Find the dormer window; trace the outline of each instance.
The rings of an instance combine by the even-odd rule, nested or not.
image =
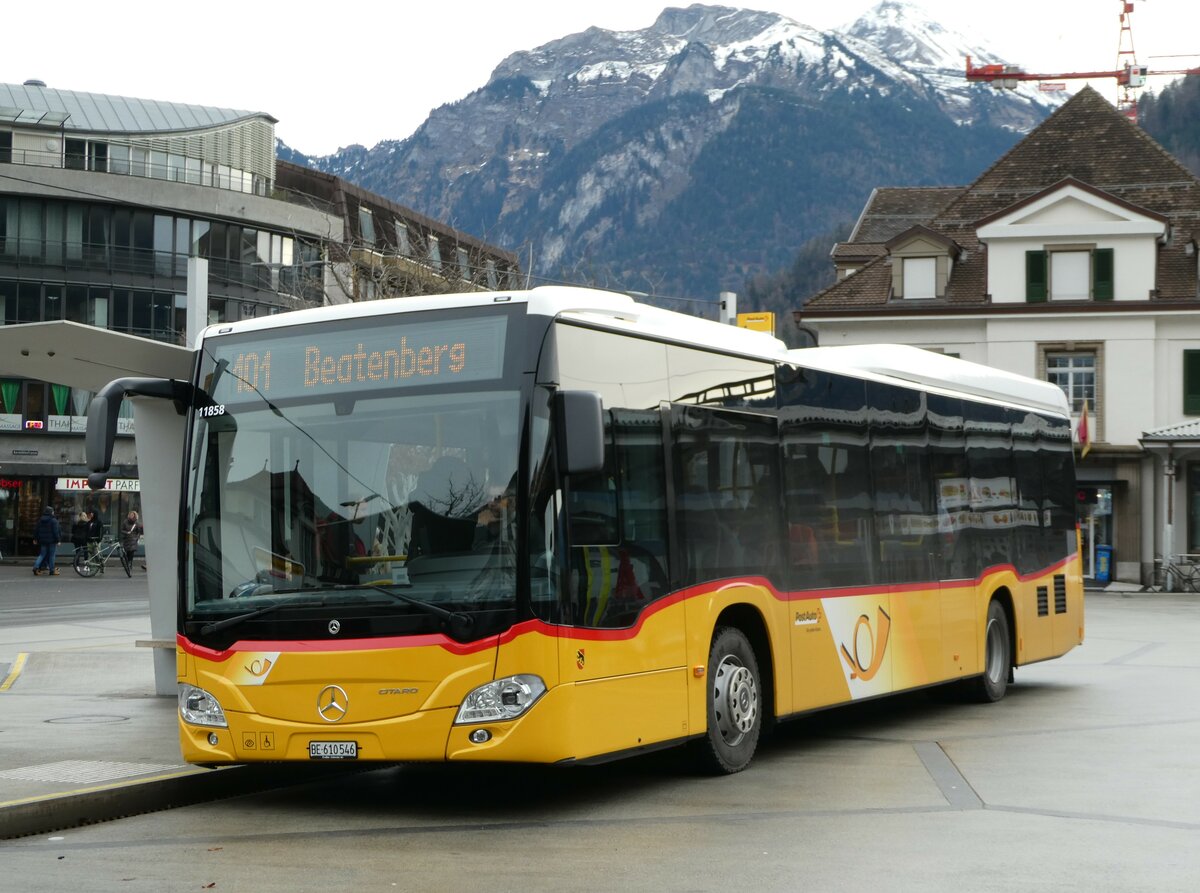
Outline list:
[[[908,299],[928,299],[936,297],[937,261],[936,257],[922,257],[918,258],[903,258],[903,298]]]
[[[914,226],[884,244],[892,262],[892,298],[907,300],[926,300],[944,297],[954,261],[961,254],[961,248],[956,242],[926,227]]]
[[[1112,300],[1114,295],[1114,253],[1112,248],[1099,248],[1087,245],[1065,245],[1061,246],[1048,246],[1045,250],[1026,251],[1026,300],[1032,302],[1082,300]]]
[[[1149,301],[1155,292],[1160,247],[1170,234],[1167,217],[1069,177],[977,223],[976,235],[987,250],[987,292],[994,304],[1105,301]]]
[[[397,253],[402,256],[406,257],[411,256],[412,252],[408,229],[407,225],[397,218],[394,222],[396,241]]]
[[[376,237],[373,212],[368,208],[360,205],[358,210],[360,234],[363,244],[368,247],[375,247]]]

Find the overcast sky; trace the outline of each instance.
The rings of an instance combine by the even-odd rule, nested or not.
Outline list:
[[[34,77],[56,88],[269,112],[279,120],[275,133],[295,149],[318,156],[353,143],[368,145],[409,136],[436,106],[457,100],[485,84],[495,66],[511,52],[529,49],[594,25],[614,31],[648,27],[667,4],[647,0],[606,0],[595,5],[558,0],[458,0],[448,3],[341,0],[337,3],[206,0],[200,4],[129,1],[101,4],[64,0],[51,4],[5,0],[0,22],[6,37],[0,59],[0,83],[19,83]],[[945,25],[1031,71],[1060,72],[1115,69],[1122,0],[918,0]],[[1200,66],[1200,3],[1195,0],[1135,0],[1131,31],[1140,62],[1158,70]],[[762,0],[737,6],[774,11],[823,30],[844,26],[875,5],[875,0]],[[1103,95],[1116,100],[1114,83],[1096,83]],[[1183,59],[1155,57],[1192,53]]]

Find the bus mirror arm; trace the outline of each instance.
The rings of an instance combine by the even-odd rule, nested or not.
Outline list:
[[[604,433],[603,410],[600,394],[593,391],[562,390],[554,393],[553,406],[562,472],[567,475],[589,474],[602,471],[604,466]]]
[[[92,400],[88,408],[85,453],[88,466],[92,473],[88,477],[89,487],[94,490],[103,489],[110,469],[121,404],[125,396],[146,396],[172,400],[178,413],[182,416],[193,401],[194,389],[190,383],[172,379],[130,377],[115,380],[104,386]]]

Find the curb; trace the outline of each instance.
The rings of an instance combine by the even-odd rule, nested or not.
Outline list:
[[[69,792],[0,803],[0,841],[57,831],[121,818],[318,781],[342,774],[365,771],[368,766],[344,767],[320,767],[268,764],[235,766],[215,769],[188,767],[154,776],[111,783]],[[387,764],[373,764],[368,768],[380,768]]]

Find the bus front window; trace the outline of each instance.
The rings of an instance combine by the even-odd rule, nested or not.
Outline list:
[[[414,601],[455,612],[511,608],[515,599],[516,500],[519,400],[516,390],[484,390],[475,392],[366,394],[353,401],[295,399],[278,405],[262,399],[225,405],[217,416],[198,409],[193,436],[187,535],[187,619],[209,622],[287,601],[287,606],[365,604],[384,612],[415,613]]]

